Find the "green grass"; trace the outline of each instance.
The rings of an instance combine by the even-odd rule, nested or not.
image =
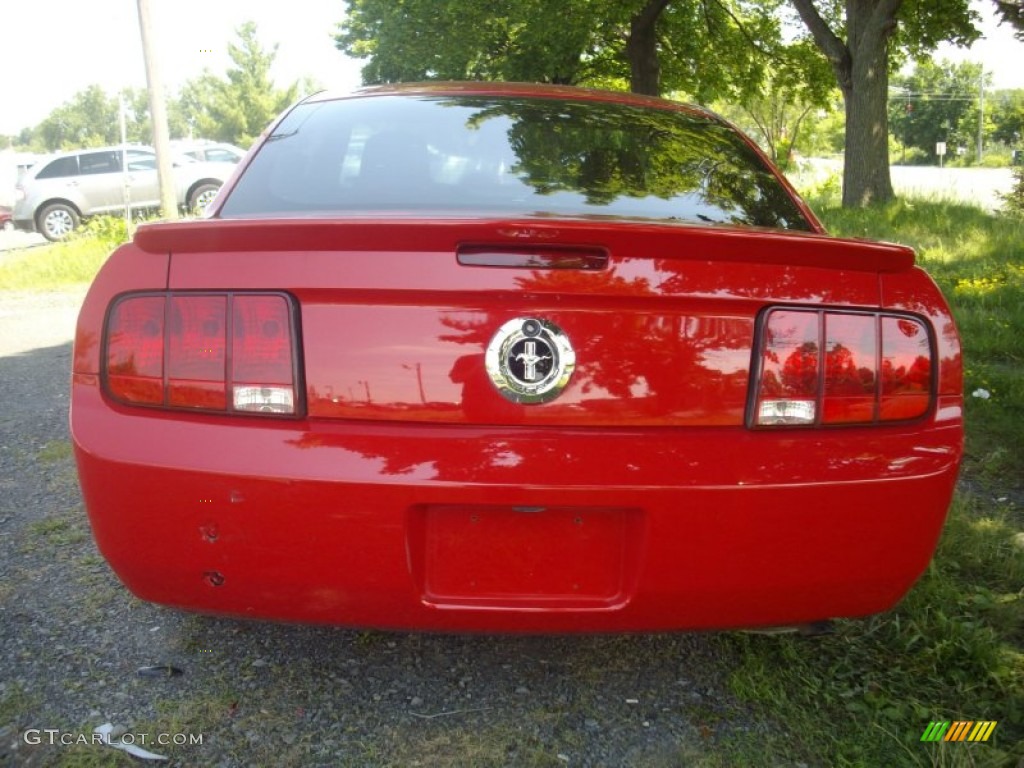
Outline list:
[[[71,458],[73,454],[72,446],[70,440],[56,440],[47,443],[38,450],[36,457],[41,464],[57,464]]]
[[[16,252],[0,264],[0,290],[16,290],[31,291],[54,290],[89,283],[112,251],[126,239],[124,222],[114,217],[103,216],[91,219],[72,237],[66,241],[28,249]]]
[[[908,199],[864,210],[847,210],[811,202],[833,234],[902,242],[917,249],[919,263],[935,278],[951,305],[964,341],[967,443],[962,486],[955,500],[936,557],[922,579],[895,611],[866,621],[838,621],[835,636],[814,640],[790,637],[735,636],[731,639],[738,664],[729,681],[734,692],[784,728],[762,744],[765,764],[799,761],[836,766],[910,765],[915,766],[990,766],[1019,764],[1024,758],[1024,545],[1021,536],[1024,500],[1024,229],[1022,221],[991,215],[969,205]],[[989,744],[922,744],[919,738],[931,720],[998,720],[998,725]],[[981,388],[990,393],[987,399],[970,395]]]
[[[93,238],[83,238],[21,251],[0,264],[0,290],[15,290],[32,291],[60,289],[90,282],[109,254],[111,249],[103,242]]]
[[[81,543],[87,539],[89,535],[84,524],[77,513],[67,513],[61,512],[33,522],[26,526],[26,535],[22,551],[34,551],[43,546],[53,549]]]

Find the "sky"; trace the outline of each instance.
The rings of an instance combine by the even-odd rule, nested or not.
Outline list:
[[[992,76],[992,87],[997,90],[1004,89],[1024,88],[1024,43],[1014,37],[1012,29],[1008,24],[998,24],[998,18],[994,12],[994,3],[989,0],[972,0],[971,7],[982,16],[980,27],[983,37],[974,43],[970,49],[960,48],[947,44],[941,44],[933,57],[937,60],[945,59],[958,64],[967,61],[984,64],[984,71]]]
[[[79,91],[96,82],[112,95],[126,86],[145,87],[146,78],[141,44],[136,0],[4,0],[0,20],[0,73],[4,73],[0,90],[0,135],[18,133],[22,128],[35,125]],[[228,44],[237,41],[236,29],[246,21],[255,21],[260,45],[266,49],[279,45],[271,75],[281,88],[307,75],[326,89],[350,90],[360,85],[361,61],[348,58],[334,47],[333,30],[344,17],[346,4],[341,0],[149,0],[162,83],[170,94],[208,67],[217,76],[229,68]]]
[[[3,76],[0,92],[0,134],[15,134],[25,127],[34,126],[77,92],[96,82],[112,95],[125,86],[144,87],[146,83],[139,31],[136,0],[4,0],[0,28],[0,72]],[[208,67],[214,74],[222,74],[230,64],[226,46],[236,40],[235,29],[246,21],[255,21],[263,48],[279,45],[272,75],[281,88],[305,76],[330,89],[350,90],[359,86],[362,62],[346,57],[334,47],[332,33],[345,14],[345,0],[150,0],[161,78],[170,93]],[[1007,25],[996,26],[990,0],[973,0],[974,5],[985,18],[985,38],[966,51],[946,46],[935,57],[982,62],[992,75],[994,88],[1024,88],[1024,43],[1015,40]]]

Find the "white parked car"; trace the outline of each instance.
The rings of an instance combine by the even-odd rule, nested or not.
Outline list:
[[[13,216],[15,227],[27,231],[38,231],[51,241],[63,239],[79,226],[82,219],[95,214],[122,212],[127,201],[134,209],[159,208],[160,198],[155,151],[145,146],[118,146],[64,152],[37,163],[24,174],[16,186],[16,198]],[[234,170],[234,164],[227,162],[200,162],[183,155],[175,155],[173,169],[178,204],[192,210],[204,208],[215,196],[219,188]]]
[[[231,144],[214,142],[205,140],[173,140],[171,144],[172,150],[179,154],[190,157],[198,161],[238,163],[246,154],[246,150]]]

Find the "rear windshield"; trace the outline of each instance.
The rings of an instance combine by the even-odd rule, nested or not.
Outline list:
[[[298,105],[268,138],[220,210],[221,218],[378,213],[604,216],[810,230],[806,218],[764,163],[731,128],[701,115],[596,102],[479,96],[428,97],[378,96]]]

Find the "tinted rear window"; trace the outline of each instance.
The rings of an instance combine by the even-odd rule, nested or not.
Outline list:
[[[121,171],[121,150],[88,153],[81,155],[79,159],[81,174],[91,174],[112,173]]]
[[[156,170],[157,166],[155,153],[142,152],[135,150],[128,150],[127,155],[128,171],[139,171]]]
[[[78,156],[66,156],[54,160],[48,164],[37,173],[36,178],[41,179],[74,176],[78,174]]]
[[[762,161],[731,128],[701,115],[604,103],[520,98],[387,96],[303,104],[295,108],[268,138],[219,213],[224,218],[283,215],[333,215],[372,212],[598,215],[809,230],[808,221]]]

